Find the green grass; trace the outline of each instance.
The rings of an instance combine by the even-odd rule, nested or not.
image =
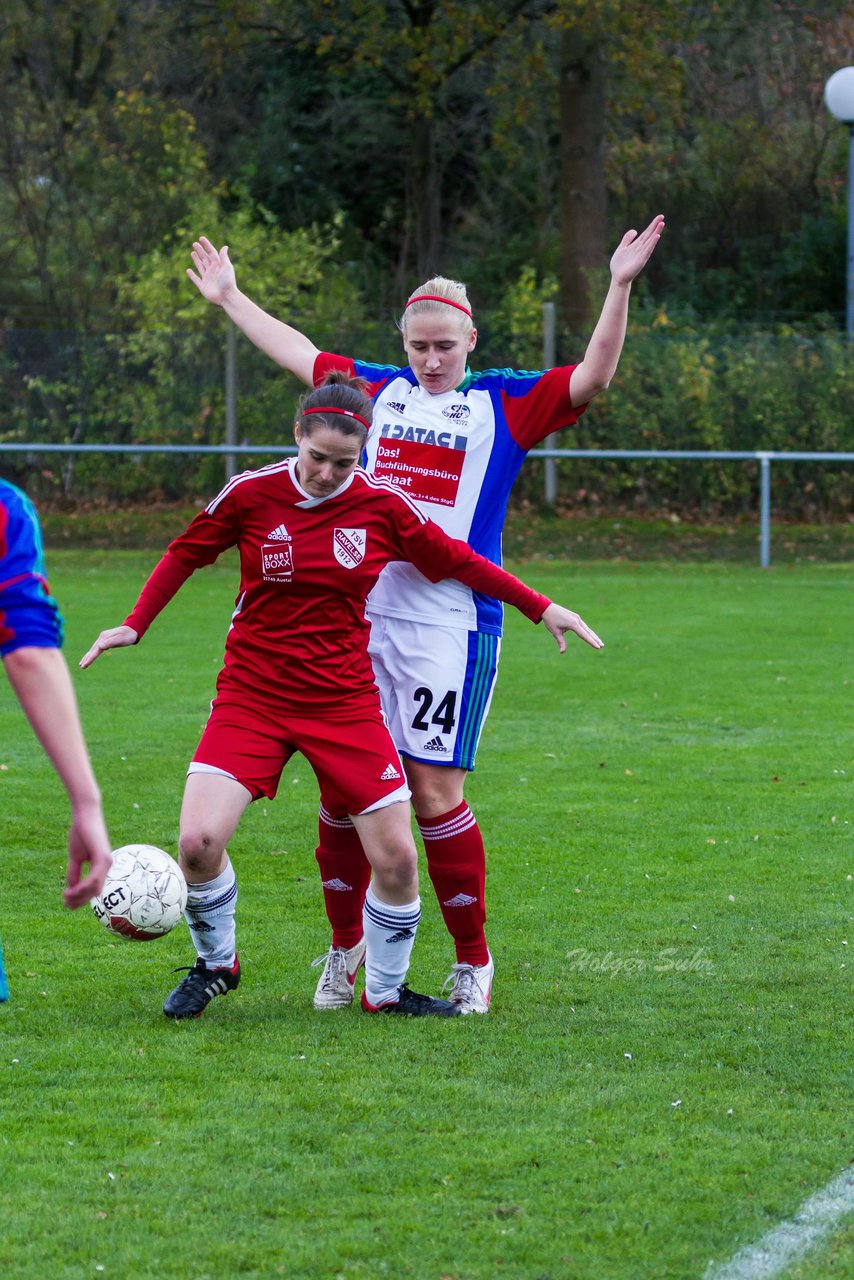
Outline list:
[[[314,861],[316,785],[302,761],[287,769],[276,802],[253,805],[230,848],[241,884],[238,912],[243,984],[191,1025],[168,1023],[159,1008],[188,952],[184,928],[151,945],[113,941],[88,911],[70,916],[60,906],[66,802],[4,685],[0,691],[0,787],[4,834],[1,924],[13,1000],[0,1010],[0,1273],[11,1280],[110,1276],[144,1280],[287,1276],[295,1280],[448,1280],[689,1280],[787,1218],[854,1157],[849,1036],[854,915],[852,774],[854,586],[844,565],[800,565],[763,571],[748,565],[553,563],[527,564],[525,578],[583,614],[607,642],[600,654],[576,644],[560,659],[544,631],[510,617],[498,690],[469,792],[490,848],[490,940],[498,962],[493,1011],[486,1017],[434,1022],[372,1020],[355,1009],[325,1016],[313,1011],[310,961],[328,942]],[[136,651],[110,654],[76,682],[115,844],[147,839],[174,852],[183,773],[206,712],[235,586],[233,565],[194,578]],[[154,557],[149,553],[64,551],[51,553],[52,583],[68,615],[68,660],[125,615]],[[453,958],[425,875],[424,917],[412,964],[413,986],[437,993]],[[791,1276],[854,1275],[854,1226],[848,1221],[824,1248],[792,1269]]]
[[[759,523],[755,511],[738,520],[683,518],[674,513],[655,516],[617,512],[590,514],[580,510],[555,510],[520,502],[510,510],[504,529],[505,554],[518,560],[547,559],[630,561],[720,561],[757,565],[759,558]],[[127,506],[117,509],[101,506],[40,508],[46,541],[51,547],[126,548],[148,547],[159,551],[196,513],[201,504],[149,504],[143,507]],[[850,562],[854,556],[854,519],[824,524],[785,523],[775,518],[771,525],[771,557],[774,565],[821,562]]]

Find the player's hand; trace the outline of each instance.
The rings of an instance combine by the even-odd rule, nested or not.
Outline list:
[[[613,255],[610,262],[610,269],[613,280],[619,284],[629,284],[636,278],[651,256],[661,236],[664,226],[665,220],[663,215],[656,215],[647,228],[639,234],[634,230],[627,231]]]
[[[191,256],[196,269],[187,268],[186,274],[207,300],[213,304],[221,306],[230,292],[236,289],[236,276],[228,254],[228,246],[224,245],[219,251],[206,237],[202,236],[193,244]]]
[[[67,879],[67,886],[63,894],[65,905],[72,909],[82,906],[100,893],[112,862],[112,856],[100,804],[92,804],[79,807],[74,813],[69,834],[69,849]],[[90,864],[88,873],[84,876],[83,869],[86,863]]]
[[[541,619],[548,631],[555,637],[560,654],[566,651],[565,633],[569,631],[574,633],[593,648],[598,649],[604,648],[604,642],[600,638],[583,620],[578,614],[553,602],[548,606]]]
[[[97,639],[80,660],[79,665],[81,669],[86,669],[105,651],[112,648],[130,646],[136,644],[139,638],[138,632],[129,626],[124,625],[102,631]]]

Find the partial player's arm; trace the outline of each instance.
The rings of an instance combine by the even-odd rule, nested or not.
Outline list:
[[[566,651],[565,632],[572,631],[593,648],[603,648],[603,642],[576,613],[552,602],[514,576],[477,553],[466,543],[449,537],[441,528],[418,514],[420,519],[403,518],[399,526],[407,557],[432,583],[450,577],[477,591],[512,605],[535,623],[541,621],[555,638],[561,653]]]
[[[221,552],[236,542],[238,524],[233,504],[221,500],[228,486],[210,506],[217,506],[217,514],[212,516],[207,509],[199,514],[182,534],[175,538],[147,580],[133,609],[121,625],[104,630],[79,661],[80,668],[87,669],[104,652],[112,648],[133,646],[141,639],[154,620],[197,569],[214,562]]]
[[[610,261],[611,282],[600,316],[589,341],[583,360],[574,369],[570,378],[570,397],[573,408],[585,404],[608,386],[616,370],[624,344],[632,283],[650,258],[661,236],[664,226],[664,215],[657,215],[645,230],[639,234],[633,230],[627,231]]]
[[[99,893],[112,860],[102,812],[100,792],[89,759],[80,721],[75,694],[66,662],[59,649],[26,646],[14,650],[5,656],[4,663],[9,680],[32,727],[67,791],[72,810],[67,881],[64,899],[68,907],[78,907]],[[90,871],[84,877],[82,868],[88,862]]]
[[[103,630],[78,663],[82,669],[88,668],[103,653],[112,648],[133,646],[138,642],[158,615],[162,611],[193,572],[192,568],[168,550],[147,580],[134,607],[123,624]]]
[[[267,314],[238,289],[234,266],[230,262],[227,245],[218,250],[202,235],[193,245],[191,254],[196,270],[188,268],[187,275],[209,302],[218,305],[251,342],[282,367],[292,373],[308,386],[313,386],[314,363],[320,351],[303,333]]]

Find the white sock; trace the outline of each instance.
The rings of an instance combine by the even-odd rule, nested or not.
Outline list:
[[[236,875],[229,858],[226,868],[212,881],[188,885],[188,896],[185,917],[198,955],[209,968],[231,967],[235,959],[235,912],[237,897]]]
[[[420,915],[420,897],[410,904],[392,905],[379,901],[369,885],[363,910],[364,933],[366,944],[365,977],[365,995],[368,1002],[375,1006],[385,1003],[396,1002],[399,998],[399,988],[406,978]]]

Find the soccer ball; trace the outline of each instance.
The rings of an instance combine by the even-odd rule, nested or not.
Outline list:
[[[101,895],[92,899],[91,903],[95,916],[110,931],[130,940],[143,941],[153,940],[170,932],[181,919],[187,901],[187,884],[178,863],[162,849],[146,844],[125,845],[113,852],[113,863],[105,881]]]

